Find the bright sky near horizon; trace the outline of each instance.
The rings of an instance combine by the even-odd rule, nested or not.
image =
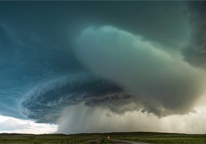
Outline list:
[[[0,116],[0,133],[21,133],[40,134],[55,133],[57,130],[57,125],[53,124],[40,124],[33,122],[35,121],[28,120],[24,120],[11,117],[4,116]]]

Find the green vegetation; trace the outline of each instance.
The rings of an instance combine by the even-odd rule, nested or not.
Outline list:
[[[41,135],[23,134],[0,134],[0,144],[97,144],[112,143],[107,140],[104,138],[110,137],[110,139],[117,139],[130,141],[145,142],[151,143],[166,144],[176,143],[177,144],[206,144],[206,134],[202,135],[198,134],[185,134],[167,133],[163,133],[141,132],[129,132],[125,133],[123,132],[120,132],[116,133],[104,133],[78,134],[65,135],[63,134],[45,134]]]
[[[131,141],[144,142],[150,143],[167,144],[175,143],[176,144],[206,144],[206,134],[200,135],[202,134],[186,134],[168,133],[163,133],[145,132],[129,132],[127,133],[111,133],[110,136],[111,139],[115,139]]]
[[[100,144],[113,144],[113,143],[103,138]]]
[[[0,144],[4,143],[5,144],[99,144],[103,138],[104,137],[100,134],[73,134],[69,135],[59,134],[45,134],[41,135],[23,134],[0,134]]]

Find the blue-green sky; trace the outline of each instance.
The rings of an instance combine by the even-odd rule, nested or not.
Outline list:
[[[206,118],[196,111],[204,110],[204,105],[200,101],[204,99],[206,78],[205,65],[205,19],[204,2],[158,1],[64,1],[39,2],[27,1],[18,2],[12,1],[1,1],[0,6],[0,116],[17,118],[18,120],[35,122],[58,125],[58,132],[69,133],[88,132],[123,131],[139,130],[156,131],[187,132],[206,133],[206,128],[200,131],[192,129],[188,130],[189,125],[193,125],[196,119],[190,113],[195,113],[202,123]],[[186,123],[184,128],[178,129],[168,125],[171,116],[179,120],[185,120],[185,116],[190,116],[190,124]],[[15,127],[6,127],[0,124],[0,131],[20,129]],[[149,125],[154,118],[157,126]],[[94,120],[95,126],[91,128],[84,125],[90,125]],[[164,121],[165,129],[159,125]],[[104,128],[108,123],[112,125],[108,128]],[[73,127],[78,123],[81,127]],[[105,122],[99,121],[100,116]],[[118,120],[117,115],[119,115],[121,120]]]

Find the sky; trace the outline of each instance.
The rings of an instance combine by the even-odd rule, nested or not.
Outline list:
[[[46,1],[42,2],[26,1],[19,2],[13,1],[1,1],[0,6],[0,133],[32,133],[36,134],[47,133],[65,133],[65,134],[98,132],[141,131],[188,133],[206,133],[206,92],[206,23],[205,10],[206,2],[178,1],[62,1]]]

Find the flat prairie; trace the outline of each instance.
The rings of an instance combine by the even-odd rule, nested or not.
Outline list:
[[[0,144],[98,144],[107,142],[103,139],[106,138],[115,139],[131,141],[140,142],[154,143],[163,144],[169,144],[173,143],[178,144],[206,144],[206,134],[194,134],[172,133],[168,133],[148,132],[113,132],[109,133],[92,133],[70,134],[42,134],[38,135],[32,134],[20,134],[10,133],[12,134],[4,133],[0,134]]]

